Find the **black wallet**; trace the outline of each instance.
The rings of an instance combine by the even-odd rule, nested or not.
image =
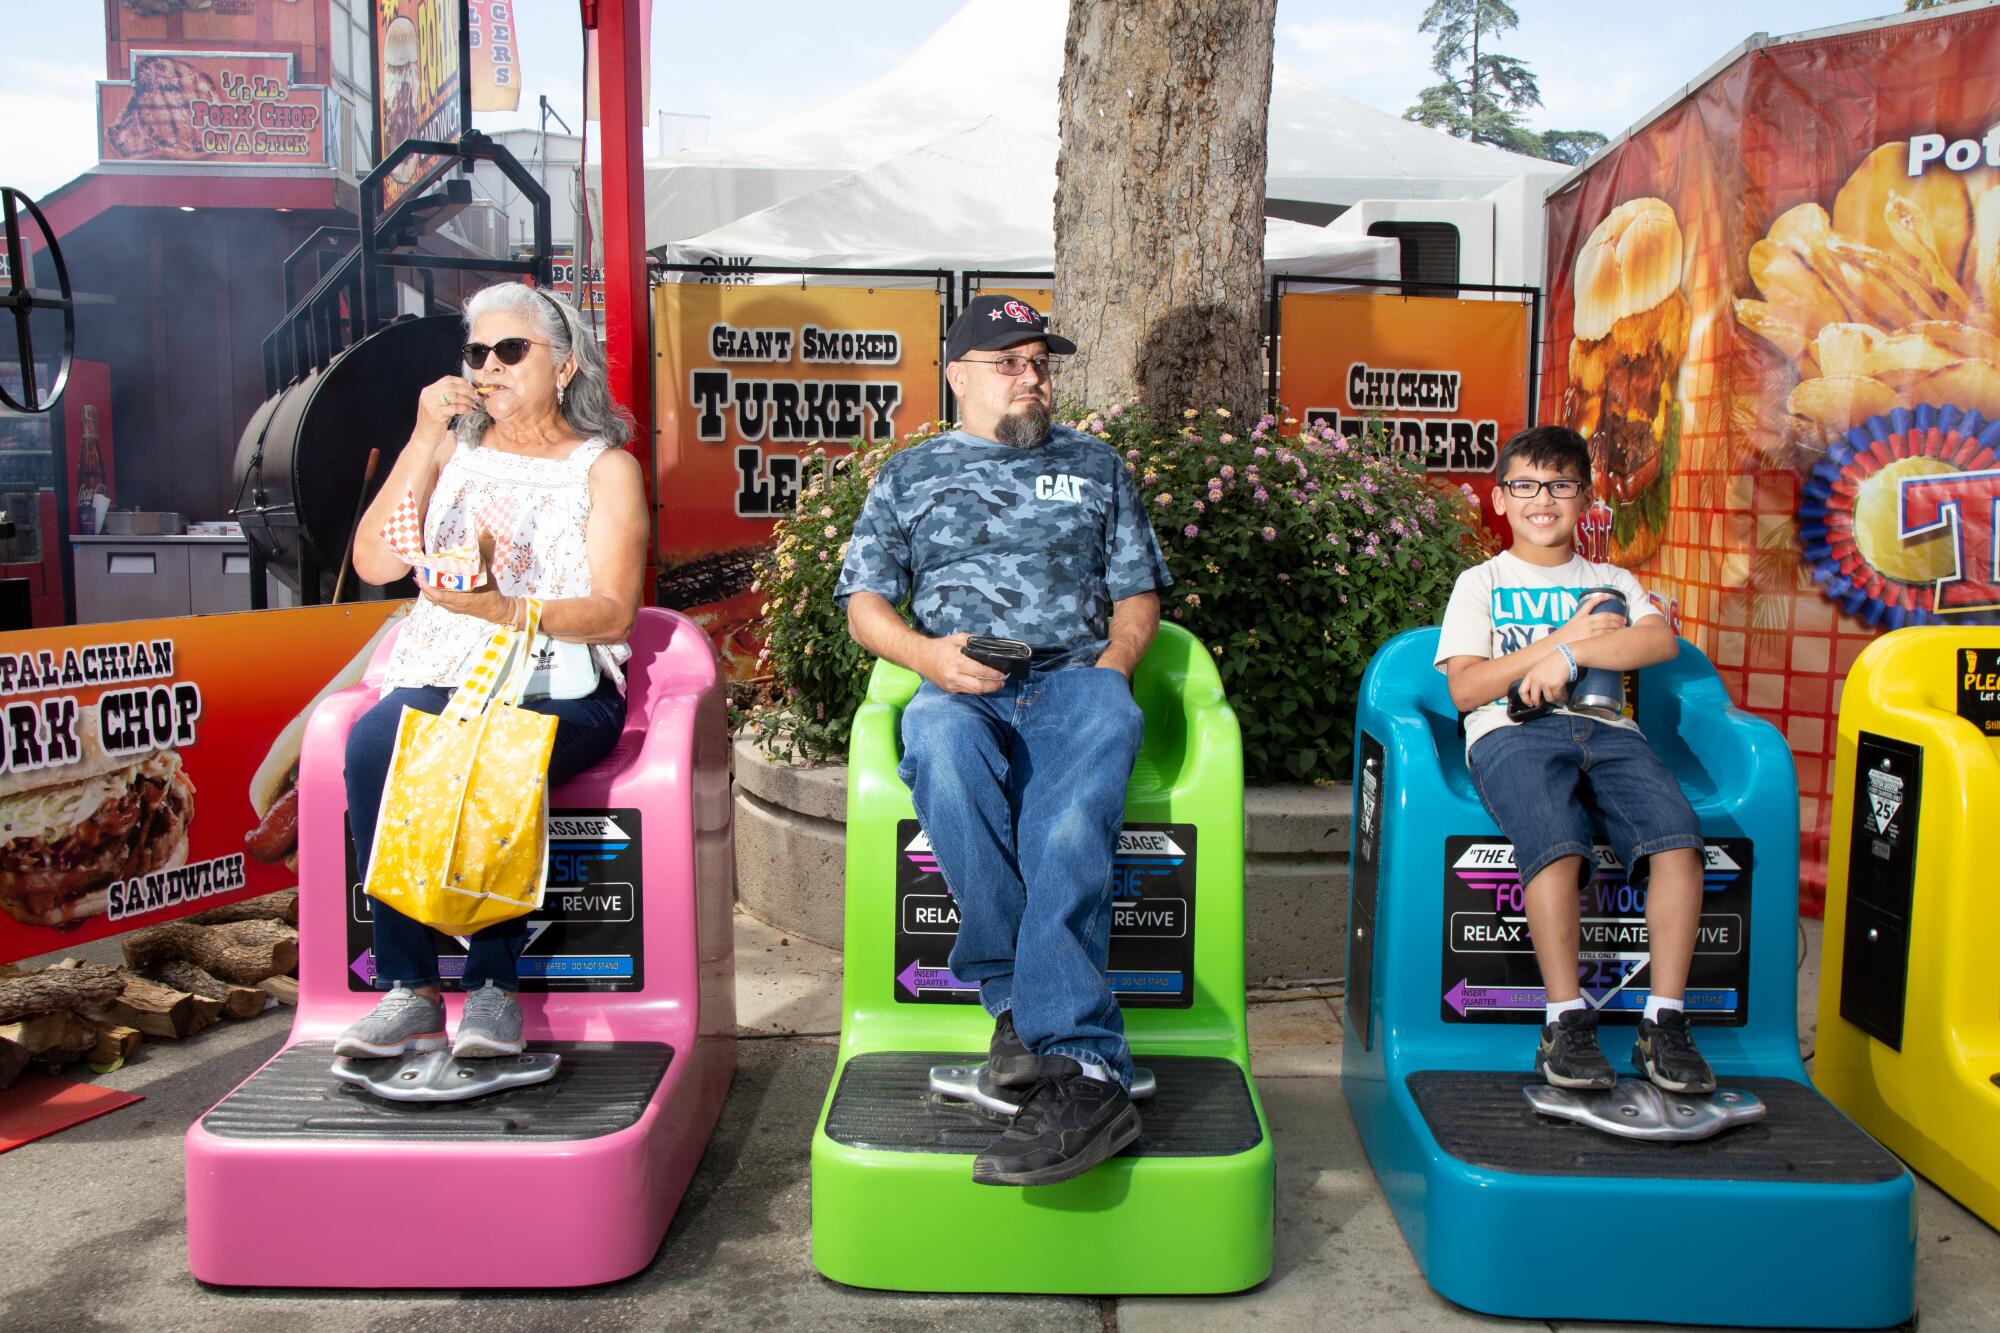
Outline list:
[[[1026,642],[1004,638],[974,635],[970,637],[962,649],[964,655],[988,667],[1008,673],[1029,661],[1034,651]]]

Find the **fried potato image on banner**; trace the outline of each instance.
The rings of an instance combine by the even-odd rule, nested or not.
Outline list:
[[[1941,321],[1924,321],[1908,325],[1900,332],[1907,335],[1919,335],[1959,357],[1981,357],[2000,362],[2000,336],[1961,322],[1945,320]]]
[[[1989,419],[2000,418],[2000,362],[1979,358],[1963,360],[1922,375],[1913,382],[1908,394],[1913,402],[1950,403],[1979,412]]]
[[[1885,207],[1885,216],[1892,236],[1907,254],[1917,261],[1920,275],[1951,304],[1960,308],[1969,308],[1969,299],[1951,269],[1939,255],[1935,230],[1928,217],[1911,198],[1891,190]]]
[[[1964,182],[1955,171],[1929,171],[1913,179],[1907,171],[1908,147],[1900,141],[1883,144],[1866,156],[1837,194],[1832,211],[1833,231],[1881,250],[1895,246],[1886,214],[1890,193],[1906,194],[1932,222],[1939,254],[1954,273],[1959,269],[1971,234],[1970,205]]]
[[[1893,375],[1933,371],[1962,360],[1964,356],[1920,334],[1907,331],[1881,338],[1860,359],[1858,373],[1892,382]]]
[[[1737,324],[1758,334],[1795,362],[1803,361],[1808,351],[1804,325],[1768,301],[1739,298],[1734,302]]]
[[[1990,330],[2000,332],[2000,274],[2000,189],[1993,189],[1980,196],[1974,212],[1974,230],[1964,266],[1965,283],[1985,314],[1983,325]]]
[[[1882,339],[1884,335],[1872,325],[1838,321],[1823,326],[1814,340],[1815,358],[1821,375],[1862,376],[1870,374],[1864,367],[1865,359]]]
[[[1833,438],[1866,421],[1869,417],[1888,412],[1904,402],[1894,389],[1876,379],[1855,375],[1831,375],[1800,381],[1785,401],[1789,411],[1811,423],[1827,438]]]
[[[1766,239],[1754,243],[1749,254],[1749,267],[1753,282],[1772,307],[1800,325],[1808,339],[1825,323],[1847,319],[1847,312],[1827,285],[1807,263],[1802,250],[1785,241]]]

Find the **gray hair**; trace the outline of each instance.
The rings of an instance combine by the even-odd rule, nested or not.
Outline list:
[[[577,371],[566,387],[559,409],[570,428],[583,439],[601,438],[614,447],[622,446],[632,437],[634,426],[630,413],[611,395],[605,354],[596,337],[573,306],[548,290],[514,282],[491,285],[478,291],[464,304],[463,319],[468,335],[475,321],[484,313],[507,312],[527,317],[549,346],[551,357],[558,367],[574,354]],[[457,434],[462,442],[476,447],[493,421],[484,410],[476,409],[460,417]]]

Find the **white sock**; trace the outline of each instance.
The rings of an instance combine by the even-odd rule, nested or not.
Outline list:
[[[1681,1011],[1685,1008],[1683,999],[1667,998],[1652,993],[1646,1002],[1643,1018],[1658,1023],[1662,1013],[1668,1010]]]
[[[1586,1008],[1586,1001],[1581,996],[1562,1001],[1549,1001],[1546,1005],[1545,1024],[1558,1024],[1563,1013]]]
[[[1080,1071],[1084,1076],[1102,1083],[1112,1083],[1116,1081],[1107,1069],[1103,1066],[1081,1061],[1077,1061]]]

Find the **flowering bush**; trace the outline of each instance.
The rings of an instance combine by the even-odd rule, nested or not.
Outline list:
[[[1438,621],[1457,574],[1489,552],[1471,493],[1432,484],[1420,467],[1372,441],[1352,442],[1328,429],[1270,417],[1239,421],[1225,409],[1193,410],[1162,424],[1115,405],[1070,422],[1116,448],[1139,486],[1176,582],[1162,593],[1162,614],[1189,629],[1211,650],[1242,728],[1246,779],[1251,783],[1344,780],[1350,768],[1355,697],[1362,672],[1374,650],[1400,630]],[[767,595],[766,654],[780,696],[752,715],[768,749],[789,759],[836,760],[844,756],[850,720],[863,695],[871,659],[851,642],[831,596],[850,531],[875,473],[897,444],[830,459],[819,450],[793,516],[777,525],[775,545],[758,567],[758,587]],[[903,443],[915,444],[941,429],[927,424]]]
[[[1346,780],[1350,767],[1356,692],[1368,659],[1394,633],[1439,620],[1458,572],[1487,555],[1484,531],[1471,493],[1431,483],[1420,464],[1386,450],[1379,440],[1350,441],[1329,428],[1268,416],[1240,422],[1225,409],[1187,410],[1179,421],[1155,424],[1115,407],[1076,423],[1121,452],[1150,510],[1176,583],[1162,593],[1163,615],[1181,623],[1211,649],[1242,731],[1247,782]]]
[[[852,453],[830,455],[823,446],[811,450],[794,512],[775,525],[773,544],[757,563],[754,587],[765,595],[760,662],[770,670],[774,689],[747,711],[747,724],[771,755],[794,761],[823,762],[844,760],[853,715],[864,697],[873,658],[847,635],[845,612],[832,598],[850,535],[876,473],[889,454],[937,434],[941,428],[927,422],[901,442],[870,445],[857,439]]]

